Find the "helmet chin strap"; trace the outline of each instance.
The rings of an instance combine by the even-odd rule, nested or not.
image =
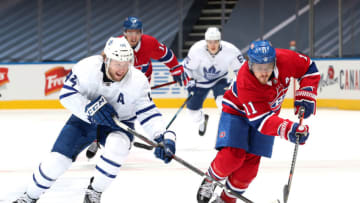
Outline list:
[[[110,75],[109,72],[110,59],[111,60],[110,58],[106,58],[105,65],[105,73],[109,80],[110,79],[112,81],[114,81]]]

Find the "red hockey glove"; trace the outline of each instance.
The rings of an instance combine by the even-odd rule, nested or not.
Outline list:
[[[295,123],[290,121],[291,120],[284,120],[284,122],[279,126],[278,131],[278,135],[285,139],[290,141],[291,142],[296,144],[297,135],[298,137],[299,135],[299,144],[305,144],[305,143],[309,136],[309,126],[307,125],[299,125],[299,123]]]
[[[182,65],[177,65],[179,66],[176,66],[170,69],[171,76],[173,77],[174,81],[176,81],[181,86],[186,86],[190,78],[187,75],[184,71],[184,69]]]
[[[295,115],[297,115],[299,111],[300,106],[302,106],[305,108],[304,117],[304,118],[308,118],[311,114],[314,114],[315,116],[316,110],[316,92],[312,91],[313,88],[311,87],[305,87],[307,88],[303,88],[296,91],[295,96],[295,100],[294,104],[295,110]]]

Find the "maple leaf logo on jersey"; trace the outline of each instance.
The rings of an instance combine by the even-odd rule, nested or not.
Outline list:
[[[219,76],[220,71],[216,71],[216,68],[213,66],[211,66],[207,71],[206,67],[203,68],[204,76],[207,80],[212,80],[218,78]]]

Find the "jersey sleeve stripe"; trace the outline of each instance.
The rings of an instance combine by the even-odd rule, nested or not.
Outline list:
[[[166,52],[163,57],[161,57],[158,61],[165,63],[170,62],[173,58],[174,55],[173,55],[172,51],[167,48],[166,47]]]
[[[78,90],[70,86],[64,84],[62,88],[69,90],[71,90],[77,92],[78,92]]]
[[[303,78],[311,76],[319,75],[319,73],[315,63],[313,62],[312,62],[307,71],[302,77],[297,80],[300,81],[303,79]]]
[[[271,111],[267,111],[269,112],[266,112],[260,115],[256,116],[252,118],[248,118],[250,122],[257,122],[258,119],[263,119],[263,117],[270,113],[271,113]]]
[[[155,104],[153,104],[149,106],[136,112],[136,115],[138,115],[151,110],[152,109],[156,108]]]
[[[76,94],[79,92],[68,92],[70,93],[63,94],[59,96],[59,98],[60,100],[69,96],[74,95],[72,94]]]
[[[151,119],[158,116],[162,116],[161,113],[158,113],[154,114],[146,118],[139,123],[142,125],[143,125]]]
[[[236,105],[229,100],[224,98],[223,99],[222,104],[223,104],[233,109],[242,115],[244,115],[245,117],[246,114],[244,110],[240,110]]]
[[[181,64],[180,64],[178,65],[177,65],[169,69],[172,71],[181,66]]]
[[[272,113],[264,118],[260,124],[258,128],[258,130],[260,133],[263,127],[265,122],[273,115],[274,115],[274,112],[272,112]]]
[[[150,60],[149,63],[137,66],[136,67],[142,71],[144,73],[146,73],[149,68],[150,64]]]
[[[232,89],[232,94],[236,97],[238,97],[237,93],[236,82],[235,80],[232,85],[231,91]]]

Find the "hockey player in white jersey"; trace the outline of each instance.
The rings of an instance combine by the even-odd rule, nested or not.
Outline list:
[[[105,147],[95,168],[95,172],[85,193],[84,203],[100,203],[101,195],[115,178],[130,150],[133,135],[121,129],[115,124],[113,117],[115,117],[130,127],[134,129],[134,122],[137,118],[149,137],[158,143],[162,142],[164,147],[155,148],[155,156],[167,163],[171,162],[171,157],[175,152],[175,133],[166,129],[160,113],[154,104],[150,96],[150,87],[147,79],[143,73],[133,67],[133,51],[125,38],[111,38],[107,42],[104,50],[105,56],[97,55],[86,58],[77,63],[67,77],[60,93],[60,100],[63,106],[70,110],[72,114],[60,133],[47,159],[43,160],[34,171],[32,180],[28,186],[25,194],[14,202],[21,203],[36,202],[45,191],[50,188],[53,184],[71,165],[75,161],[78,154],[98,137],[100,143]]]
[[[236,76],[238,70],[245,61],[239,49],[232,44],[221,39],[221,32],[215,27],[209,27],[205,33],[205,40],[201,40],[192,45],[187,56],[183,61],[185,70],[188,76],[192,79],[187,86],[188,92],[194,95],[188,100],[187,105],[188,112],[195,122],[199,123],[199,134],[204,136],[209,116],[203,112],[202,108],[204,100],[205,100],[210,90],[212,90],[218,108],[221,112],[222,104],[221,104],[223,95],[230,84],[228,73],[229,69],[233,70]]]

